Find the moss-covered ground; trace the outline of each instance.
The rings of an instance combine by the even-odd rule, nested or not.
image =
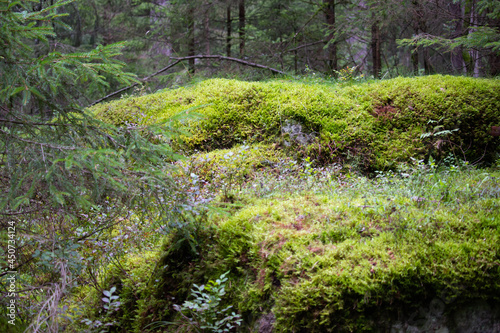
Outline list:
[[[500,125],[500,81],[434,76],[411,79],[403,78],[350,86],[314,85],[284,80],[256,83],[227,80],[209,80],[189,88],[121,100],[96,107],[94,111],[104,120],[116,122],[158,122],[193,106],[210,104],[197,110],[203,118],[190,118],[182,126],[192,134],[181,143],[172,142],[189,157],[176,163],[179,169],[172,175],[191,197],[192,205],[183,222],[173,221],[169,233],[160,241],[144,246],[130,246],[130,251],[99,275],[102,287],[108,291],[114,285],[121,300],[120,310],[107,317],[110,332],[187,332],[199,327],[194,315],[176,310],[175,306],[196,298],[191,290],[229,271],[221,306],[214,310],[223,317],[230,313],[221,311],[228,306],[242,318],[241,332],[295,332],[390,332],[396,322],[406,321],[436,298],[445,304],[448,312],[473,301],[500,302],[500,185],[499,138],[489,135],[490,126]],[[74,318],[103,318],[96,309],[102,306],[100,292],[84,286],[71,300],[87,306],[87,311]],[[71,326],[76,332],[84,327],[76,321]],[[301,131],[285,131],[286,123]]]
[[[445,157],[450,152],[470,161],[480,160],[490,162],[495,158],[498,151],[498,142],[490,134],[491,126],[498,126],[500,121],[500,80],[480,79],[436,75],[427,77],[403,78],[344,86],[333,84],[311,84],[289,80],[274,80],[266,82],[247,82],[223,79],[206,80],[191,87],[165,91],[149,95],[124,99],[94,107],[93,111],[102,119],[117,124],[159,122],[190,108],[205,105],[196,111],[204,115],[202,119],[188,120],[186,126],[191,135],[184,140],[186,153],[230,148],[237,145],[260,143],[273,143],[284,144],[297,141],[293,134],[285,131],[286,125],[290,121],[300,124],[302,133],[308,137],[308,147],[298,147],[292,144],[293,151],[297,154],[328,163],[342,161],[355,156],[360,168],[367,170],[380,170],[394,168],[398,163],[408,161],[410,157],[425,158],[432,153],[435,159]]]

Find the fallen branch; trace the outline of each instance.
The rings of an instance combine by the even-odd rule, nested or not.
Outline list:
[[[169,65],[150,75],[144,78],[139,80],[140,82],[138,82],[126,87],[107,95],[100,99],[95,101],[88,106],[92,106],[103,101],[120,93],[134,87],[139,85],[140,83],[141,82],[145,82],[149,80],[151,78],[169,69],[179,63],[182,60],[177,60],[177,61]]]
[[[271,72],[279,74],[285,74],[285,73],[276,69],[266,66],[255,63],[249,62],[241,59],[229,57],[218,55],[194,55],[196,56],[178,57],[172,57],[169,59],[177,60],[169,65],[146,77],[131,85],[118,90],[103,97],[91,103],[89,106],[92,106],[103,101],[120,93],[127,90],[139,85],[141,82],[145,82],[157,75],[162,73],[176,65],[180,62],[185,60],[198,59],[215,59],[231,61],[239,63],[247,66],[270,70]]]
[[[246,61],[245,61],[241,59],[229,57],[218,55],[194,55],[196,56],[192,56],[177,58],[172,57],[171,59],[179,60],[180,61],[184,60],[197,59],[215,59],[231,61],[239,63],[248,66],[253,67],[270,70],[271,72],[285,75],[285,73],[279,70],[266,66]]]

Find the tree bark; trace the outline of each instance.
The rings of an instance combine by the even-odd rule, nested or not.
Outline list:
[[[204,29],[205,49],[205,54],[211,55],[210,42],[210,8],[212,5],[208,0],[205,4],[206,7],[204,21]]]
[[[449,6],[453,21],[455,22],[454,32],[452,38],[456,38],[463,35],[463,23],[462,8],[461,3],[450,3]],[[458,74],[466,74],[464,72],[466,68],[465,65],[464,60],[462,55],[463,49],[462,47],[457,47],[451,51],[451,61],[453,73]]]
[[[500,75],[500,51],[496,53],[491,50],[489,51],[491,52],[488,56],[488,66],[489,64],[488,73],[489,75],[494,76]],[[499,32],[500,30],[500,15],[498,15],[496,19],[490,18],[488,21],[488,25],[491,27],[498,29]]]
[[[195,55],[195,28],[194,11],[194,7],[190,7],[188,11],[188,23],[189,29],[188,38],[188,56],[192,56],[191,57]],[[189,65],[188,69],[190,73],[195,73],[195,58],[190,58],[189,61]]]
[[[380,32],[379,23],[376,19],[375,21],[372,25],[371,32],[371,39],[372,37],[371,44],[372,53],[373,71],[373,77],[377,79],[379,77],[381,70],[381,51]]]
[[[226,40],[226,55],[229,57],[231,57],[231,40],[232,28],[231,9],[231,5],[229,4],[226,9],[226,27],[227,31]]]
[[[97,36],[98,38],[99,24],[99,14],[95,0],[92,0],[91,3],[90,3],[94,11],[95,20],[94,23],[94,28],[91,34],[90,44],[94,47],[96,46]]]
[[[240,57],[243,57],[245,49],[245,29],[246,21],[245,4],[245,0],[239,0],[239,28],[240,48]]]
[[[81,17],[77,6],[75,3],[71,3],[72,6],[75,12],[76,18],[76,23],[74,31],[74,39],[73,43],[75,47],[79,47],[81,44],[82,35],[81,22]]]
[[[337,48],[338,44],[335,40],[336,18],[336,11],[335,13],[336,7],[335,0],[324,0],[325,10],[325,16],[328,27],[329,33],[327,37],[328,42],[327,51],[327,64],[329,68],[329,71],[336,71],[338,68]]]

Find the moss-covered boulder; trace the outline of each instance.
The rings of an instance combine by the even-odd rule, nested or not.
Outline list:
[[[302,155],[307,155],[316,160],[328,162],[354,159],[361,169],[369,170],[393,168],[400,162],[409,161],[411,157],[419,159],[432,155],[436,158],[444,158],[450,153],[473,162],[492,162],[499,152],[498,138],[490,134],[492,126],[500,126],[500,80],[480,79],[437,75],[414,78],[397,78],[392,80],[371,82],[345,87],[334,85],[311,85],[291,80],[275,80],[267,82],[244,82],[235,80],[217,79],[206,80],[191,87],[165,91],[140,97],[133,97],[95,106],[92,111],[102,119],[115,124],[159,122],[192,107],[206,105],[196,111],[202,114],[204,118],[190,120],[184,126],[192,134],[183,141],[188,151],[231,148],[236,145],[258,143],[279,143],[285,147],[287,142],[293,142],[284,129],[289,120],[300,124],[302,130],[310,139],[306,144],[295,142],[291,149]]]
[[[166,238],[158,257],[145,257],[142,264],[137,264],[139,256],[131,256],[120,268],[108,271],[106,288],[117,285],[123,305],[117,318],[125,331],[158,332],[147,325],[160,322],[163,331],[180,332],[189,328],[175,307],[194,297],[190,289],[216,279],[223,273],[229,271],[229,280],[219,311],[230,305],[243,317],[243,332],[400,332],[405,327],[415,327],[414,332],[426,332],[445,327],[451,331],[472,323],[459,317],[461,313],[473,311],[468,305],[478,304],[491,310],[482,320],[492,327],[500,322],[494,312],[500,299],[500,173],[448,168],[441,172],[422,167],[406,171],[402,177],[391,173],[379,175],[377,179],[356,178],[334,181],[321,192],[306,192],[248,200],[244,206],[227,214],[198,215],[194,220],[177,229]]]

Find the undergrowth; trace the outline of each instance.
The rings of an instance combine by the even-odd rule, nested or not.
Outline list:
[[[264,317],[269,318],[277,332],[376,331],[390,331],[392,323],[402,316],[409,317],[432,299],[446,296],[448,312],[472,300],[486,298],[497,302],[500,296],[500,171],[496,169],[480,169],[449,156],[440,164],[415,159],[408,163],[399,165],[394,171],[378,172],[371,179],[340,165],[318,166],[306,159],[300,162],[286,157],[277,157],[263,165],[253,153],[263,147],[242,147],[205,155],[199,154],[183,162],[186,181],[196,176],[200,184],[199,196],[211,195],[214,211],[201,216],[194,229],[178,229],[165,239],[161,256],[152,271],[152,263],[125,264],[118,270],[111,270],[105,287],[118,286],[123,307],[119,321],[127,331],[147,331],[146,325],[156,322],[182,322],[182,316],[173,306],[189,299],[192,286],[203,284],[229,271],[225,294],[217,311],[232,306],[243,317],[242,330],[258,331]],[[238,180],[230,191],[232,202],[228,204],[226,196],[209,194],[226,181],[231,173]],[[175,324],[162,328],[173,333]],[[230,157],[241,156],[239,161]]]
[[[181,110],[200,105],[201,118],[178,124],[191,135],[171,143],[187,155],[170,175],[186,196],[186,211],[168,224],[140,235],[158,244],[154,252],[121,249],[122,259],[109,262],[99,281],[102,290],[116,289],[121,307],[105,319],[114,325],[108,331],[153,332],[155,327],[168,332],[197,330],[208,317],[219,328],[220,318],[241,324],[240,332],[266,331],[273,327],[276,332],[389,332],[436,300],[445,303],[447,313],[453,315],[460,306],[478,300],[500,302],[500,179],[498,138],[489,134],[490,127],[500,124],[500,90],[498,81],[440,76],[345,84],[297,82],[285,79],[258,83],[219,79],[203,81],[192,86],[141,97],[135,97],[97,106],[93,111],[104,120],[122,124],[160,122]],[[101,292],[85,287],[76,295],[93,310],[74,316],[95,323],[102,307]],[[224,293],[218,283],[216,304],[204,306],[211,292],[200,287],[217,283],[223,275]],[[191,313],[193,301],[199,306],[210,310],[206,313]],[[69,327],[75,331],[81,330],[84,324],[75,320]]]

